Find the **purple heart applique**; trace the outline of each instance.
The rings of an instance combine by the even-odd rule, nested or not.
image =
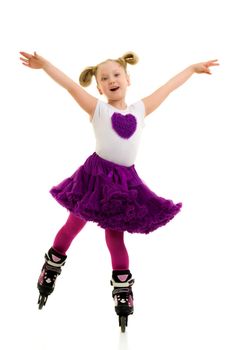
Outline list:
[[[114,112],[111,118],[112,122],[112,126],[113,128],[120,137],[127,139],[131,137],[134,133],[137,127],[137,122],[135,116],[131,114],[127,114],[125,115],[118,113]]]

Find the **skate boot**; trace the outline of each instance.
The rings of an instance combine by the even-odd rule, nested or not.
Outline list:
[[[61,268],[65,263],[67,256],[61,254],[57,252],[52,248],[50,248],[48,252],[45,255],[45,262],[42,268],[42,270],[38,280],[37,286],[39,290],[40,295],[38,300],[39,308],[40,310],[45,305],[48,297],[53,291],[55,287],[55,284],[57,276],[61,274]]]
[[[126,329],[128,322],[128,316],[134,313],[134,309],[133,298],[132,285],[134,284],[134,280],[129,270],[124,270],[120,271],[118,270],[114,270],[112,276],[111,284],[114,288],[112,294],[114,300],[115,306],[115,311],[119,318],[119,326],[121,327],[121,331],[124,333]]]

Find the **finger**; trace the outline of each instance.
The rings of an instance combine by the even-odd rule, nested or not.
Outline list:
[[[210,74],[211,74],[210,69],[209,70],[210,65],[207,61],[205,64],[204,62],[203,69],[203,73]]]
[[[19,53],[24,56],[28,54],[27,52],[21,51]]]
[[[22,55],[26,58],[24,59],[28,59],[26,60],[29,61],[33,58],[34,58],[34,56],[27,53],[24,54],[26,55]],[[21,57],[20,56],[20,58],[21,58]]]
[[[24,62],[29,62],[29,59],[27,59],[20,57],[20,61],[21,60]]]
[[[32,55],[28,53],[24,52],[21,52],[19,53],[28,59],[32,58]]]
[[[207,62],[210,66],[212,66],[219,65],[218,61],[217,63],[218,59],[214,59],[216,60],[211,60]]]

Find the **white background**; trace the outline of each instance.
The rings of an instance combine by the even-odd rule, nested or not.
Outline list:
[[[97,349],[147,350],[212,349],[249,349],[250,304],[249,271],[249,122],[249,19],[246,1],[185,0],[140,2],[135,0],[119,1],[46,1],[25,0],[0,2],[1,55],[0,75],[1,83],[0,125],[1,157],[1,285],[0,289],[1,347],[6,350]],[[22,50],[30,52],[37,51],[77,81],[82,68],[107,59],[119,57],[128,50],[134,50],[140,58],[139,65],[129,68],[132,84],[128,93],[128,103],[144,97],[190,64],[209,59],[219,59],[221,65],[212,69],[213,75],[196,75],[169,97],[158,110],[148,117],[136,165],[137,171],[152,190],[164,197],[183,202],[182,212],[168,225],[149,235],[125,235],[130,257],[130,267],[136,280],[134,287],[135,301],[135,313],[130,319],[126,335],[121,335],[113,308],[110,285],[111,265],[102,230],[90,222],[73,243],[68,253],[68,260],[58,281],[56,290],[42,311],[38,311],[36,282],[42,265],[44,252],[51,246],[54,236],[67,218],[67,212],[55,202],[48,192],[51,187],[73,173],[94,150],[95,143],[91,125],[86,114],[64,90],[58,86],[42,71],[34,71],[22,66],[17,53]],[[94,83],[88,91],[98,96]]]

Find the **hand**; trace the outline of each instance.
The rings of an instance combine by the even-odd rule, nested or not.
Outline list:
[[[209,68],[213,66],[218,66],[219,64],[217,59],[213,60],[212,60],[205,62],[198,63],[193,65],[194,72],[199,74],[204,73],[212,75],[210,74],[212,74]]]
[[[24,57],[20,57],[20,60],[23,61],[23,65],[24,65],[30,68],[35,69],[39,69],[44,68],[47,62],[42,56],[40,56],[35,52],[34,51],[34,55],[24,52],[20,52],[20,54]]]

